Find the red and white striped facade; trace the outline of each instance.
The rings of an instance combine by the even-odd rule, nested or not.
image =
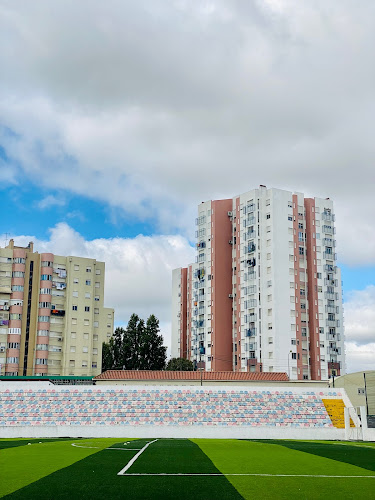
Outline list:
[[[331,374],[344,374],[345,366],[342,298],[340,270],[336,266],[334,217],[332,201],[328,199],[304,198],[303,194],[261,187],[227,200],[209,201],[198,205],[196,263],[173,272],[172,356],[188,357],[208,371],[228,370],[239,371],[287,372],[291,379],[328,379]],[[181,294],[177,308],[176,291]]]

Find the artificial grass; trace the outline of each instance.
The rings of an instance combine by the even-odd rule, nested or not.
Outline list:
[[[29,443],[32,444],[38,444],[42,442],[52,442],[61,441],[59,442],[66,441],[72,441],[72,439],[70,438],[50,438],[26,439],[28,438],[17,439],[11,438],[13,439],[6,439],[0,440],[0,450],[8,448],[23,446],[29,445]]]
[[[342,497],[350,499],[375,499],[375,447],[370,443],[335,443],[312,441],[262,441],[195,439],[161,439],[150,445],[127,472],[131,474],[220,474],[213,476],[208,475],[154,476],[116,475],[138,451],[106,450],[108,446],[125,448],[124,439],[72,440],[82,446],[101,446],[91,449],[71,447],[71,442],[50,442],[0,450],[0,497],[4,492],[4,484],[12,492],[5,498],[10,500],[89,499],[139,499],[217,500],[246,498],[279,499],[321,499]],[[372,477],[281,477],[274,474],[361,476]],[[128,447],[140,449],[151,440],[132,440]],[[270,474],[270,476],[231,476],[226,474]]]
[[[96,439],[94,444],[92,439],[81,439],[83,440],[51,441],[36,440],[32,445],[23,445],[26,442],[32,442],[32,440],[22,440],[21,447],[9,447],[0,451],[0,469],[1,473],[0,488],[0,497],[15,491],[48,475],[60,469],[68,466],[118,441],[118,439]],[[97,446],[100,448],[82,448],[72,447],[72,441],[82,446]],[[38,441],[42,441],[41,445]]]
[[[296,441],[296,447],[292,449],[281,444],[272,444],[268,441],[261,442],[234,440],[207,440],[193,439],[213,462],[215,466],[225,474],[235,473],[252,474],[306,474],[310,475],[375,476],[367,469],[356,465],[345,463],[350,445],[344,446],[337,445],[332,454],[333,459],[322,455],[327,454],[326,447],[336,445],[330,443],[322,443],[323,453],[319,454],[311,454],[310,452],[316,443],[312,442],[308,443]],[[261,499],[320,498],[338,497],[343,494],[347,498],[375,499],[375,478],[339,478],[260,476],[227,476],[229,480],[245,499],[254,499],[254,492],[258,492]],[[353,453],[369,451],[367,458],[373,465],[375,458],[373,449],[358,448],[353,447]],[[365,463],[358,457],[360,465]]]
[[[243,498],[224,476],[118,476],[117,474],[137,452],[118,450],[103,450],[37,481],[15,492],[7,498],[14,500],[36,499],[41,500],[54,499],[125,499],[139,500],[154,499],[183,499],[208,500],[212,498],[223,500],[235,500]],[[142,472],[153,473],[195,472],[200,473],[220,473],[208,458],[197,445],[188,440],[161,440],[151,444],[128,471],[132,473]],[[141,449],[147,441],[143,440],[132,441],[132,447]],[[114,447],[119,447],[121,443],[117,443]]]

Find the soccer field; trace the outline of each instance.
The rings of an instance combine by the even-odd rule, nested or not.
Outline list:
[[[375,443],[358,443],[274,440],[266,441],[193,439],[68,439],[18,439],[0,440],[0,497],[12,499],[173,499],[244,499],[341,498],[375,499]]]

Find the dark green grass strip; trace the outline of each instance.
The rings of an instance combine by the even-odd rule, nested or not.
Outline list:
[[[64,441],[68,441],[73,439],[69,438],[64,438],[52,439],[54,438],[48,439],[42,438],[40,439],[29,439],[7,440],[0,440],[0,450],[10,448],[28,445],[29,443],[31,444],[35,444],[47,442]]]
[[[356,446],[349,443],[345,444],[330,442],[295,441],[289,440],[264,440],[263,444],[273,444],[294,450],[300,451],[322,457],[357,466],[371,471],[375,471],[375,448]]]
[[[85,499],[118,499],[145,500],[149,499],[208,500],[212,499],[235,500],[243,498],[224,476],[134,476],[130,475],[118,476],[118,473],[138,451],[103,450],[68,467],[60,470],[5,497],[10,500]],[[221,473],[195,443],[188,440],[167,440],[162,439],[149,446],[128,471],[130,473]],[[146,444],[146,440],[133,440],[130,448],[141,448]],[[123,441],[112,446],[117,447],[123,446]]]

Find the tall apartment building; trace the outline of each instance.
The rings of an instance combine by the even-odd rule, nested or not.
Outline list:
[[[112,336],[114,325],[114,310],[104,307],[104,290],[105,264],[92,259],[60,256],[49,253],[34,253],[32,241],[27,247],[17,247],[11,239],[7,247],[0,249],[0,375],[96,375],[101,372],[102,352],[102,342],[107,340]]]
[[[345,365],[342,296],[340,269],[336,266],[335,239],[333,204],[330,199],[304,198],[303,194],[261,186],[231,199],[203,202],[198,207],[196,238],[196,262],[187,267],[174,270],[172,278],[173,297],[172,306],[172,356],[187,357],[206,370],[287,372],[291,379],[306,379],[319,380],[344,373]]]

